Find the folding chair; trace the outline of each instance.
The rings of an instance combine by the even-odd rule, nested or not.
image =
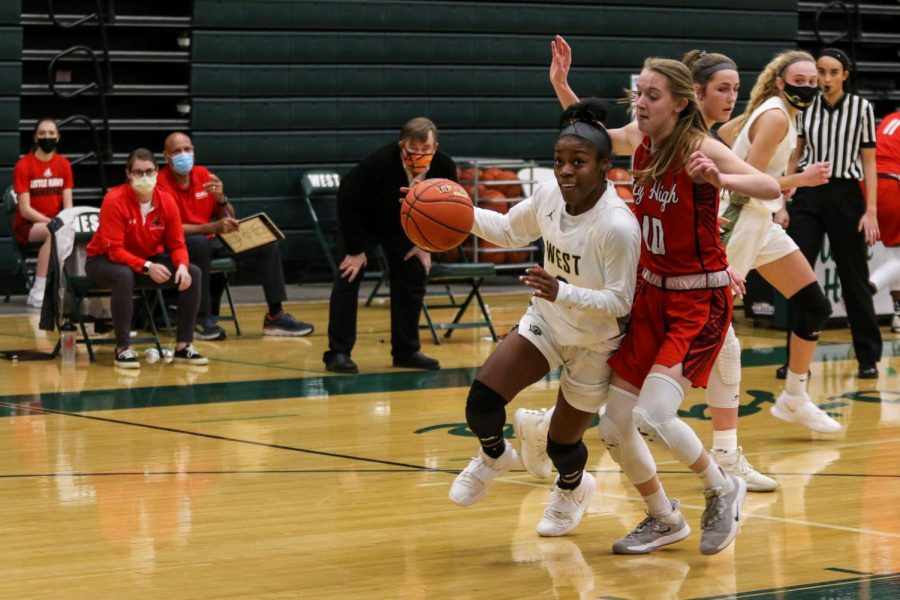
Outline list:
[[[18,244],[13,238],[13,232],[12,221],[15,210],[14,203],[16,199],[12,186],[6,189],[3,195],[4,206],[0,209],[0,269],[5,297],[4,302],[9,302],[13,291],[21,290],[21,286],[29,287],[26,264],[25,259]]]
[[[221,258],[213,258],[210,264],[210,275],[219,274],[224,278],[224,291],[229,307],[230,315],[223,316],[219,314],[216,315],[216,321],[230,321],[234,323],[236,333],[239,337],[241,333],[238,319],[229,284],[229,275],[237,272],[237,265],[234,259],[230,257],[225,257]]]
[[[82,273],[83,269],[76,259],[76,250],[62,266],[66,295],[61,317],[65,320],[77,322],[81,337],[77,342],[85,345],[91,362],[95,362],[94,346],[107,345],[116,345],[115,338],[105,339],[93,339],[89,336],[81,309],[83,301],[90,298],[111,297],[111,290],[96,283]],[[161,290],[147,290],[135,288],[134,297],[140,300],[152,333],[150,336],[138,336],[130,338],[130,343],[155,343],[158,352],[162,353],[158,332],[150,302],[148,300],[148,292],[155,292],[157,300],[162,301]],[[81,231],[76,234],[75,240],[76,246],[86,246],[92,237],[93,231]],[[60,336],[53,352],[54,356],[59,352],[62,340]]]
[[[440,345],[441,343],[436,330],[446,330],[444,337],[448,340],[455,329],[487,327],[494,342],[498,341],[491,318],[480,292],[480,287],[486,277],[494,276],[497,272],[494,263],[476,263],[460,262],[456,263],[436,262],[432,266],[428,279],[429,284],[437,283],[445,286],[450,296],[449,302],[429,305],[427,295],[423,307],[423,313],[426,323],[419,325],[420,329],[428,329],[435,344]],[[451,323],[436,322],[430,311],[441,309],[457,309]],[[463,303],[457,302],[450,291],[450,283],[469,285],[469,291]],[[474,298],[477,302],[481,315],[480,319],[463,322],[461,319]]]
[[[336,201],[341,179],[338,173],[330,171],[309,171],[302,174],[303,199],[309,214],[315,236],[334,278],[339,274],[337,260],[340,249],[338,238]],[[364,275],[364,280],[377,280],[376,284],[366,301],[364,306],[370,306],[375,297],[388,297],[389,293],[380,290],[388,284],[389,277],[387,260],[379,247],[370,257],[378,266],[378,270],[367,269]]]
[[[14,251],[18,256],[21,261],[21,274],[25,279],[26,288],[30,289],[33,285],[36,271],[37,261],[37,255],[41,245],[40,243],[30,243],[23,247],[13,240]],[[3,196],[4,212],[4,219],[8,224],[11,237],[14,219],[17,209],[18,198],[14,190],[13,186],[8,186],[4,192]]]
[[[115,338],[105,339],[93,339],[89,336],[81,309],[81,304],[83,300],[90,298],[110,297],[111,291],[82,275],[70,275],[67,267],[63,266],[63,274],[66,284],[67,307],[64,311],[64,317],[71,321],[73,318],[77,323],[82,337],[76,341],[85,345],[91,362],[95,362],[94,346],[105,345],[115,346],[116,342]],[[135,298],[140,299],[153,335],[130,337],[130,343],[155,343],[158,352],[162,353],[159,337],[150,303],[147,297],[147,292],[159,290],[147,290],[135,288]],[[60,336],[53,352],[54,356],[58,354],[62,341]]]

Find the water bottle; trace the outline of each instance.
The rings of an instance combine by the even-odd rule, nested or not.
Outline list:
[[[154,347],[150,347],[145,350],[145,359],[147,363],[157,363],[160,359],[160,355],[158,350]]]
[[[60,329],[61,333],[61,360],[63,365],[74,365],[76,360],[76,328],[72,323],[67,321]]]

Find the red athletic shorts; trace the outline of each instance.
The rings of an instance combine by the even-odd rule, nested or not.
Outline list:
[[[882,241],[885,246],[900,246],[900,181],[894,179],[878,178],[877,205],[878,223]]]
[[[732,293],[728,287],[672,291],[647,284],[640,287],[634,301],[629,328],[619,348],[607,361],[613,371],[634,386],[640,388],[653,365],[657,364],[669,367],[682,363],[684,376],[689,379],[694,387],[705,387],[731,322],[733,308]]]

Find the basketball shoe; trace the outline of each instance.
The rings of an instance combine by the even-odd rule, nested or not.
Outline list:
[[[700,552],[705,555],[718,553],[731,543],[739,530],[742,505],[746,496],[746,482],[741,478],[723,473],[726,479],[725,483],[715,488],[703,491],[706,498],[706,508],[701,518],[701,535]]]
[[[513,425],[516,437],[521,440],[521,460],[526,471],[532,476],[538,479],[546,479],[551,475],[553,468],[552,462],[547,454],[547,437],[552,411],[545,408],[538,410],[519,408],[515,412]]]
[[[596,488],[596,481],[591,473],[584,470],[580,484],[575,489],[563,489],[555,485],[551,494],[550,500],[542,518],[537,527],[538,534],[545,537],[554,537],[566,535],[576,527],[582,519]]]
[[[721,467],[724,472],[740,478],[746,482],[748,491],[753,492],[770,492],[775,490],[777,486],[777,482],[773,479],[763,475],[754,469],[747,460],[742,451],[742,447],[738,447],[735,451],[731,451],[715,449],[712,454],[713,454],[716,464]]]
[[[474,504],[484,497],[487,491],[488,485],[493,479],[507,472],[514,466],[517,459],[517,453],[508,441],[504,440],[504,453],[496,459],[491,458],[481,450],[478,456],[472,459],[465,469],[456,477],[450,488],[449,497],[452,501],[462,506],[469,506]]]
[[[840,431],[841,427],[839,423],[814,404],[806,393],[800,394],[790,394],[784,390],[770,409],[772,415],[786,422],[802,425],[813,431],[821,433],[833,433]]]
[[[679,501],[675,499],[670,499],[673,512],[669,516],[657,518],[649,515],[637,525],[633,531],[613,544],[612,549],[615,554],[646,554],[657,548],[676,543],[686,538],[692,532],[679,508]]]

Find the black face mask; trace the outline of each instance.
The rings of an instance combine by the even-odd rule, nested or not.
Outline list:
[[[818,93],[818,87],[796,86],[785,82],[784,87],[784,92],[787,100],[790,105],[799,110],[803,110],[811,105]]]
[[[48,153],[55,151],[58,142],[58,138],[42,138],[37,140],[37,145],[43,152]]]

